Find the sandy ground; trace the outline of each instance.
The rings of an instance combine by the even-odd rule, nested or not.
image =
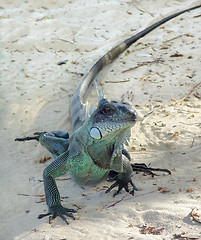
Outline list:
[[[132,239],[136,240],[167,239],[201,239],[201,224],[193,220],[189,213],[194,209],[194,218],[201,220],[200,186],[201,176],[201,87],[197,86],[187,98],[188,93],[201,81],[200,55],[201,47],[200,9],[185,14],[173,20],[146,36],[134,45],[99,75],[106,95],[111,100],[129,100],[141,117],[155,108],[154,112],[144,123],[138,122],[132,130],[132,136],[128,149],[132,156],[132,162],[144,162],[154,167],[169,168],[173,175],[162,174],[153,178],[134,173],[133,179],[140,191],[136,192],[134,197],[128,196],[114,206],[108,207],[125,196],[125,191],[113,199],[113,192],[105,194],[105,188],[111,184],[106,181],[92,188],[83,188],[77,185],[66,176],[58,184],[64,206],[78,208],[75,221],[69,220],[70,225],[66,226],[62,220],[56,219],[51,226],[46,218],[38,220],[37,215],[47,211],[46,204],[40,196],[44,194],[43,183],[41,182],[43,169],[50,163],[40,164],[39,159],[50,154],[35,142],[18,143],[13,140],[17,137],[32,135],[34,131],[70,130],[68,113],[70,98],[83,73],[102,55],[118,43],[163,17],[191,6],[198,5],[201,1],[187,0],[163,0],[131,1],[115,0],[105,1],[59,0],[41,1],[37,0],[23,1],[8,0],[0,2],[0,94],[0,134],[1,158],[0,169],[0,240],[16,239],[50,240],[67,239]],[[56,65],[59,60],[66,60],[66,65]],[[140,67],[129,71],[122,72],[136,66]],[[148,60],[155,63],[147,64]],[[144,66],[138,65],[145,62]],[[160,58],[162,62],[156,62]]]

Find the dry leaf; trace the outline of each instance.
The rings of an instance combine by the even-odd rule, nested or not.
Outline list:
[[[199,209],[192,209],[191,213],[190,214],[193,220],[194,221],[200,224],[201,224],[200,216],[199,216],[197,212],[194,212]]]
[[[164,194],[170,192],[170,191],[165,188],[160,192]]]
[[[166,189],[168,188],[158,187],[158,191],[159,191],[164,194],[170,192],[169,190]]]
[[[24,75],[25,78],[29,78],[29,75],[27,74]]]
[[[198,213],[192,213],[193,216],[198,217],[199,217]]]
[[[44,197],[46,195],[43,194],[39,195],[41,194],[37,195],[38,194],[34,195],[31,196],[41,197]]]
[[[190,188],[185,191],[189,193],[194,191],[193,190],[193,189]]]
[[[51,159],[51,157],[43,157],[45,158],[41,158],[39,162],[41,163],[45,163],[47,161]]]
[[[170,57],[182,57],[184,55],[182,54],[177,53],[170,55]]]
[[[176,132],[172,134],[172,137],[176,137],[179,136],[179,132]]]
[[[148,234],[157,235],[161,235],[163,230],[164,230],[164,228],[160,228],[152,227],[142,226],[144,227],[141,227],[140,233],[143,234]]]
[[[197,15],[193,17],[196,18],[201,17],[201,14]]]

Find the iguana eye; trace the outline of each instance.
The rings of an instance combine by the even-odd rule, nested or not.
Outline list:
[[[90,136],[95,139],[98,140],[102,138],[102,135],[100,130],[96,127],[92,127],[90,131]]]
[[[110,114],[114,112],[114,109],[108,106],[106,106],[102,109],[102,113],[106,114]]]

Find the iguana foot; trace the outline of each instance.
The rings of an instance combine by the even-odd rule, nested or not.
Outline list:
[[[16,138],[15,141],[26,141],[35,140],[39,141],[39,136],[34,136],[32,137],[28,137],[20,138]]]
[[[148,167],[146,164],[142,163],[133,163],[135,164],[131,164],[133,171],[144,172],[149,174],[153,176],[152,177],[156,176],[158,174],[156,174],[151,171],[167,172],[165,173],[171,174],[171,171],[167,169],[155,168]]]
[[[133,196],[134,196],[134,191],[138,191],[137,187],[136,187],[132,181],[131,179],[129,182],[126,182],[122,180],[119,179],[107,189],[105,193],[109,193],[111,190],[117,186],[118,186],[118,189],[116,193],[114,193],[113,197],[114,197],[119,194],[119,193],[123,188]],[[132,186],[132,190],[129,190],[128,184],[130,183]]]
[[[45,214],[40,214],[38,217],[38,219],[40,219],[47,216],[52,215],[49,218],[49,223],[51,224],[53,219],[54,220],[56,217],[60,217],[67,225],[69,224],[65,217],[64,216],[64,215],[73,219],[74,221],[75,219],[72,213],[76,213],[77,212],[73,209],[64,208],[62,205],[56,205],[58,206],[50,207],[49,209],[49,213]]]
[[[22,138],[16,138],[15,141],[26,141],[35,140],[39,141],[40,134],[41,135],[43,135],[48,132],[35,132],[34,135],[36,136],[31,136],[30,138],[30,136]]]

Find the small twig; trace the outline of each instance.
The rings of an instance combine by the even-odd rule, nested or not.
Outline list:
[[[124,195],[121,199],[110,205],[105,208],[108,208],[113,207],[114,206],[122,201],[130,194],[132,190],[130,190],[130,191],[125,194],[127,195]]]
[[[186,99],[195,89],[196,88],[200,85],[201,85],[201,82],[200,82],[194,86],[191,91],[187,94],[181,99],[177,101],[176,101],[172,104],[170,105],[176,105],[174,104],[180,103]]]
[[[125,199],[125,200],[128,200],[134,197],[132,195],[130,198],[124,199],[129,195],[131,191],[130,190],[127,194],[126,192],[126,196],[125,194],[121,199],[114,203],[108,206],[106,205],[105,204],[104,209],[106,209],[114,206],[120,202]],[[149,194],[157,192],[159,190],[154,190],[149,192],[148,192],[138,195],[135,196],[135,198],[141,197]]]
[[[144,123],[150,116],[154,114],[155,110],[154,108],[153,110],[146,114],[141,122],[143,125]]]
[[[29,196],[34,197],[39,197],[40,199],[40,201],[36,201],[36,203],[41,203],[45,201],[45,195],[43,194],[38,194],[40,195],[34,194],[32,195],[28,194],[18,193],[18,195],[28,197],[28,196],[31,197]]]
[[[201,85],[201,82],[200,82],[194,86],[191,91],[180,100],[181,101],[185,100],[195,89],[196,88],[200,85]]]
[[[34,45],[32,46],[40,53],[44,53],[44,52],[40,50]]]
[[[45,202],[45,198],[44,198],[39,201],[34,201],[37,203],[41,203]]]
[[[64,181],[72,179],[70,177],[68,178],[58,178],[57,181]],[[44,181],[40,179],[37,181],[42,182]]]
[[[194,143],[194,137],[191,144],[191,147],[189,148],[192,148]]]
[[[166,43],[172,41],[181,37],[185,35],[186,34],[182,34],[180,35],[179,35],[173,38],[167,40],[162,43]]]
[[[180,234],[175,234],[173,235],[174,239],[180,239],[193,240],[200,239],[197,237],[191,237],[183,236]]]
[[[44,16],[36,20],[36,22],[41,21],[48,18],[47,16]]]
[[[142,122],[141,120],[142,125],[153,113],[154,115],[155,110],[161,107],[159,106],[161,105],[158,105],[154,107],[153,110],[152,110],[145,115],[144,116]]]
[[[172,41],[181,37],[186,36],[188,37],[192,35],[189,34],[183,34],[179,35],[173,38],[167,40],[162,43],[166,43]]]
[[[131,80],[124,80],[120,81],[105,81],[105,83],[120,83],[129,82]]]
[[[58,40],[72,44],[74,44],[74,42],[60,38],[58,38]]]
[[[20,193],[17,194],[20,196],[29,196],[31,195]]]
[[[197,15],[192,18],[196,18],[201,17],[201,14]]]
[[[191,212],[190,213],[191,218],[192,217],[194,221],[200,224],[201,224],[201,221],[196,218],[197,215],[199,218],[198,214],[194,213],[195,208],[194,210],[193,208]]]
[[[58,178],[57,181],[64,181],[72,179],[69,177],[67,178]]]
[[[41,197],[39,198],[46,196],[43,194],[37,194],[29,195],[31,194],[18,193],[19,196],[28,196]]]
[[[134,7],[138,10],[143,13],[147,13],[151,15],[153,18],[154,16],[154,14],[153,14],[147,10],[141,9],[137,6],[135,6],[137,5],[133,3]],[[138,5],[141,5],[141,8],[143,8],[141,4],[139,2]]]
[[[91,207],[89,206],[85,208],[86,209],[82,211],[78,217],[79,220]]]
[[[125,72],[133,70],[138,68],[142,66],[148,65],[149,64],[158,63],[162,63],[165,61],[163,59],[159,58],[156,59],[152,61],[147,61],[143,62],[132,68],[127,69],[121,72],[124,73],[125,73]]]
[[[132,196],[129,198],[125,198],[128,196],[130,192],[128,192],[125,196],[121,197],[123,198],[114,203],[108,206],[106,205],[103,206],[103,209],[106,209],[114,206],[120,202],[125,199],[125,201],[128,200],[132,199],[134,197]],[[149,192],[148,192],[138,195],[135,196],[135,198],[141,197],[149,194],[157,192],[159,190],[154,190]]]
[[[78,209],[76,210],[79,210],[83,208],[75,204],[72,205]]]

